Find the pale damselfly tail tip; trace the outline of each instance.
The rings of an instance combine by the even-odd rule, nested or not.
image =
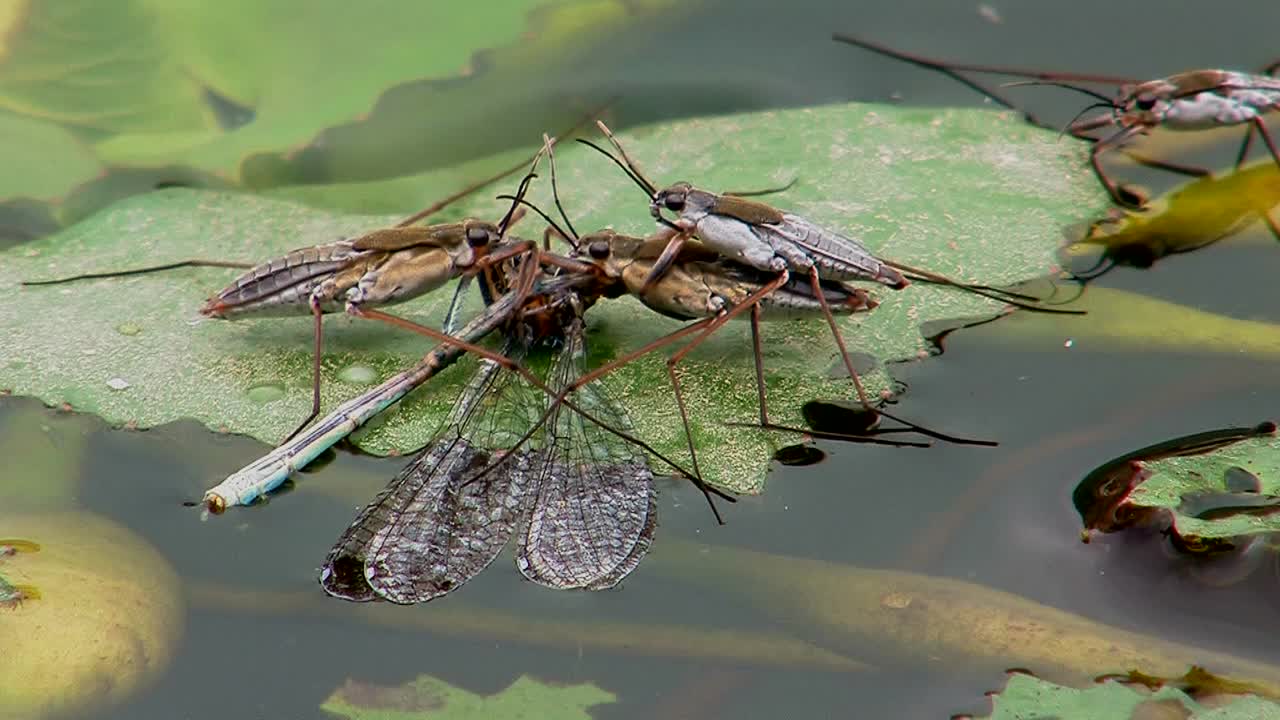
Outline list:
[[[206,492],[200,503],[202,507],[201,519],[206,520],[209,515],[222,515],[227,509],[229,504],[223,496],[214,492]]]

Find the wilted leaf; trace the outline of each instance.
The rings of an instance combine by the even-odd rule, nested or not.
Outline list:
[[[1280,705],[1255,696],[1215,697],[1208,706],[1201,704],[1177,687],[1167,686],[1150,691],[1145,687],[1128,685],[1110,681],[1079,689],[1060,686],[1024,673],[1012,673],[1003,691],[992,694],[993,713],[983,717],[992,720],[1030,720],[1034,718],[1055,718],[1059,720],[1130,720],[1138,718],[1177,718],[1181,720],[1252,720],[1280,717]]]
[[[424,675],[400,687],[383,687],[349,680],[321,705],[321,709],[335,716],[349,720],[425,720],[439,718],[443,720],[481,719],[490,720],[515,720],[525,718],[556,718],[589,720],[592,716],[586,711],[594,706],[617,701],[615,696],[593,685],[557,686],[545,684],[523,675],[503,691],[489,696],[479,696],[430,676]]]
[[[1075,238],[1062,250],[1066,259],[1094,254],[1100,249],[1104,259],[1117,263],[1144,267],[1167,255],[1191,251],[1238,233],[1260,220],[1276,223],[1270,215],[1280,204],[1280,174],[1274,161],[1269,158],[1237,172],[1196,179],[1154,201],[1141,210],[1111,210],[1107,216],[1090,224],[1080,238]]]
[[[121,203],[51,238],[1,255],[10,269],[0,282],[11,300],[0,306],[0,386],[142,428],[184,417],[272,442],[284,437],[310,406],[310,324],[307,319],[191,322],[201,301],[235,273],[204,269],[48,287],[17,287],[15,281],[150,264],[195,256],[256,260],[388,224],[394,218],[336,215],[260,198],[194,191],[162,191]],[[692,180],[706,187],[742,190],[778,184],[799,175],[800,184],[773,202],[861,238],[880,255],[973,281],[1004,284],[1043,273],[1050,263],[1059,225],[1092,213],[1105,200],[1087,172],[1082,148],[1024,126],[1014,117],[983,111],[925,111],[873,106],[844,105],[673,123],[621,137],[633,156],[656,181]],[[680,366],[698,446],[706,449],[702,469],[708,479],[740,491],[758,490],[772,450],[763,434],[725,426],[726,419],[749,422],[758,415],[747,329],[739,324],[714,337]],[[874,355],[878,366],[869,381],[872,393],[889,387],[882,363],[928,353],[917,326],[930,319],[998,313],[996,302],[918,283],[902,291],[874,290],[882,307],[841,323],[853,350]],[[767,381],[775,420],[798,424],[796,405],[815,397],[850,397],[852,388],[837,370],[837,355],[823,322],[766,324],[764,335]],[[615,223],[622,231],[650,232],[646,198],[613,165],[581,146],[567,145],[557,153],[564,201],[580,231]],[[369,323],[333,317],[327,322],[324,388],[327,408],[367,388],[343,381],[343,370],[359,363],[385,377],[420,356],[432,343]],[[640,437],[677,458],[685,446],[661,358],[650,356],[613,376],[614,393],[632,413]],[[449,371],[358,440],[374,453],[420,447],[443,416],[467,373]],[[603,302],[588,315],[595,362],[602,362],[676,327],[628,299]],[[405,315],[437,326],[450,294],[447,288],[402,308]],[[486,190],[453,210],[493,218],[505,208]],[[534,197],[547,206],[549,189],[536,187]]]

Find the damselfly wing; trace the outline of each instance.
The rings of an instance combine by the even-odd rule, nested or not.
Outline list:
[[[548,400],[540,391],[494,363],[484,361],[434,439],[355,520],[326,558],[321,577],[322,586],[332,595],[358,601],[381,599],[407,604],[427,601],[456,589],[490,564],[514,533],[517,537],[516,565],[528,579],[557,589],[601,589],[612,587],[632,571],[649,548],[656,526],[656,495],[644,452],[563,404],[555,404],[542,432],[522,447],[519,440],[546,413]],[[562,336],[549,375],[553,389],[563,387],[581,375],[585,356],[581,305],[574,294],[555,299],[573,306],[561,329]],[[596,381],[575,390],[574,404],[616,430],[631,431],[630,419]],[[523,360],[528,342],[511,339],[505,351],[515,361]]]

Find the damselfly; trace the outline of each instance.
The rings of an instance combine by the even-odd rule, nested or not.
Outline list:
[[[424,602],[452,591],[488,566],[514,534],[517,566],[526,578],[552,588],[597,590],[614,586],[636,567],[650,546],[656,525],[656,491],[644,451],[556,403],[544,424],[540,442],[525,444],[520,439],[538,419],[547,403],[540,393],[495,362],[484,360],[455,404],[453,412],[431,442],[356,519],[326,557],[320,583],[332,595],[358,601],[383,599],[398,603]],[[549,386],[561,388],[582,374],[586,351],[583,332],[583,302],[571,293],[551,312],[563,329],[549,374]],[[630,418],[597,381],[578,387],[573,399],[608,427],[630,431]],[[511,336],[504,354],[521,361],[535,338]]]
[[[441,342],[418,363],[362,395],[344,403],[291,440],[227,477],[223,482],[206,492],[202,501],[209,512],[219,513],[231,506],[251,504],[284,483],[288,477],[351,432],[468,352],[498,363],[519,374],[525,380],[594,423],[604,426],[589,410],[555,392],[523,366],[501,354],[474,344],[494,331],[505,327],[524,326],[533,338],[564,331],[548,308],[558,307],[569,292],[577,293],[585,306],[601,295],[596,274],[570,271],[553,277],[541,272],[537,252],[520,261],[521,275],[513,288],[499,296],[488,295],[486,309],[466,325],[455,338],[378,311],[368,311],[378,318],[436,338]],[[681,473],[687,473],[636,438],[605,426],[606,430],[620,433],[626,440],[636,443]],[[675,340],[701,328],[696,323],[667,336]]]

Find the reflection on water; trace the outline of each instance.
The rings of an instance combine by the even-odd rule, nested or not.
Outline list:
[[[764,496],[740,500],[717,528],[694,490],[674,482],[661,485],[662,532],[654,553],[668,558],[679,541],[702,544],[679,557],[679,574],[658,562],[641,565],[620,590],[593,594],[553,592],[529,585],[503,560],[453,596],[421,607],[363,609],[321,597],[314,568],[352,516],[405,462],[341,455],[321,471],[301,476],[296,491],[204,523],[181,503],[264,450],[260,445],[181,424],[144,433],[91,429],[79,468],[78,504],[125,523],[160,549],[182,578],[192,602],[179,657],[156,687],[102,717],[162,718],[319,717],[318,704],[349,676],[390,686],[427,672],[475,693],[496,693],[524,672],[561,683],[592,682],[618,695],[618,703],[597,708],[598,717],[933,717],[986,709],[981,693],[1001,683],[988,667],[907,659],[886,634],[853,642],[798,609],[783,611],[758,599],[801,582],[782,571],[711,587],[687,578],[703,570],[717,578],[717,547],[746,549],[838,564],[951,577],[1006,591],[1110,625],[1279,665],[1272,642],[1280,607],[1274,575],[1253,573],[1247,582],[1206,586],[1163,557],[1159,538],[1113,536],[1082,546],[1070,492],[1087,473],[1108,458],[1178,435],[1275,416],[1276,373],[1265,356],[1201,354],[1196,347],[1144,352],[1072,345],[1069,337],[1010,339],[999,321],[950,334],[944,355],[899,371],[910,387],[902,413],[1002,443],[997,449],[937,445],[925,449],[820,443],[827,460],[809,467],[776,466]],[[1255,66],[1266,60],[1280,8],[1225,2],[1190,26],[1178,24],[1154,7],[1087,2],[1060,7],[1001,7],[999,25],[966,4],[936,2],[778,5],[760,1],[681,7],[679,15],[619,43],[606,58],[548,83],[595,83],[628,98],[617,111],[627,124],[693,112],[900,95],[908,102],[979,104],[969,91],[915,69],[856,56],[828,41],[831,30],[849,30],[942,57],[1151,76],[1204,65]],[[1280,268],[1280,255],[1262,225],[1240,229],[1240,241],[1161,260],[1145,273],[1121,266],[1097,283],[1243,319],[1280,323],[1270,286]],[[440,109],[441,138],[480,128],[459,151],[472,156],[507,146],[510,136],[546,119],[494,98],[476,106]],[[334,132],[327,156],[304,152],[292,160],[307,180],[389,172],[369,149],[342,145]],[[1045,91],[1046,112],[1068,118],[1077,101]],[[4,397],[0,415],[27,415],[29,402]],[[53,457],[34,445],[24,464]],[[1207,204],[1220,209],[1234,193],[1227,192]],[[228,105],[230,122],[245,121]]]

